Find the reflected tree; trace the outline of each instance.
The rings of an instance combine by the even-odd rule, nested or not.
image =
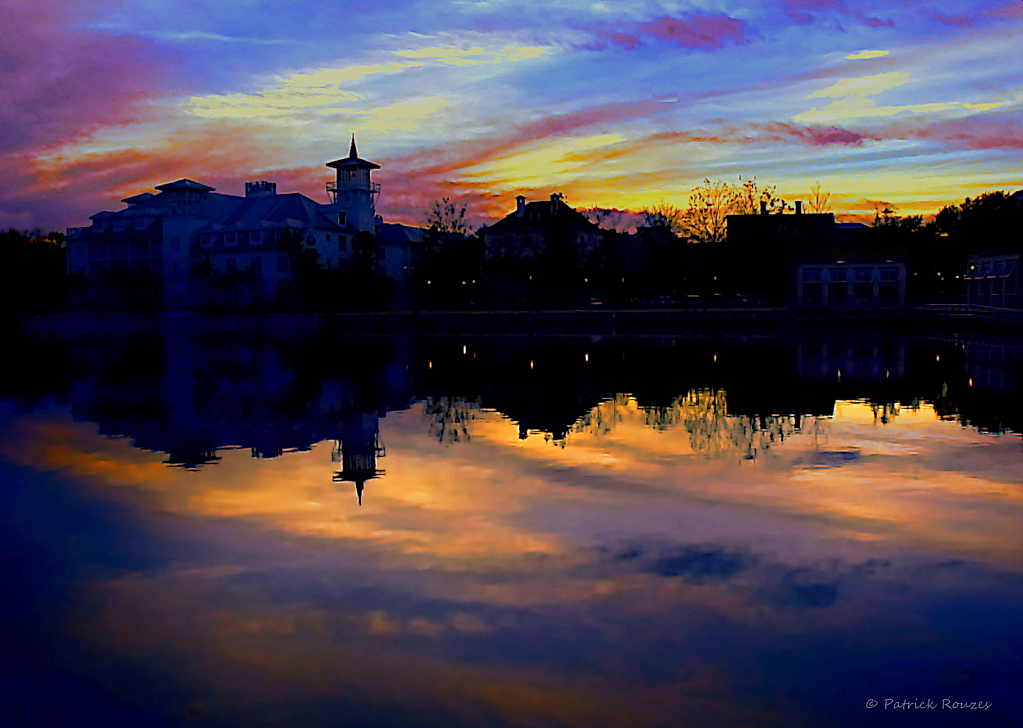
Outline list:
[[[622,421],[624,412],[628,409],[632,401],[628,394],[615,394],[614,396],[606,399],[580,418],[571,429],[573,433],[587,433],[599,436],[608,435]]]
[[[470,401],[463,398],[449,397],[432,397],[425,400],[424,405],[424,415],[428,420],[430,434],[440,442],[447,444],[471,440],[469,424],[483,408],[479,400]]]

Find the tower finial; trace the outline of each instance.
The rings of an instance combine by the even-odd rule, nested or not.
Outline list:
[[[351,142],[349,158],[353,159],[357,158],[357,151],[355,138],[355,134],[353,133]]]

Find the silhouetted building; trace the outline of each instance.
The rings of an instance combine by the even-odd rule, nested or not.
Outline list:
[[[298,193],[278,195],[273,182],[246,183],[246,196],[223,222],[213,222],[197,231],[198,247],[192,251],[198,263],[220,274],[247,273],[256,287],[256,294],[265,299],[272,298],[279,284],[292,280],[291,260],[295,252],[304,248],[317,251],[317,264],[326,268],[335,268],[350,258],[350,240],[357,231],[350,225],[338,222],[338,216],[331,214],[329,209]]]
[[[897,306],[905,303],[906,287],[906,269],[904,264],[892,261],[878,262],[855,262],[837,260],[822,265],[817,263],[800,265],[797,270],[796,292],[799,305],[828,307],[849,305],[862,306]]]
[[[986,306],[1010,308],[1019,307],[1023,301],[1021,297],[1020,285],[1019,254],[978,256],[970,257],[965,275],[967,303]]]
[[[426,233],[423,229],[399,224],[384,224],[379,225],[377,236],[378,257],[378,264],[379,270],[393,280],[402,281],[406,279],[412,270],[413,266],[425,239]]]
[[[69,272],[91,279],[108,272],[124,272],[129,275],[148,272],[163,289],[165,305],[176,308],[194,304],[193,272],[223,275],[246,274],[260,295],[272,298],[279,283],[291,280],[293,254],[304,249],[313,252],[319,267],[333,268],[351,259],[353,236],[360,232],[376,233],[375,198],[381,187],[371,180],[371,171],[380,166],[358,157],[353,135],[349,156],[326,164],[337,171],[336,179],[326,185],[332,201],[324,205],[298,193],[278,194],[274,183],[265,181],[247,182],[244,197],[217,193],[213,188],[186,178],[156,187],[158,194],[147,192],[122,200],[127,206],[125,210],[97,212],[89,227],[68,229],[67,240]]]
[[[789,300],[794,296],[800,305],[823,307],[862,307],[903,305],[906,297],[908,250],[895,250],[873,229],[858,223],[837,223],[833,213],[802,214],[802,204],[797,201],[795,214],[768,214],[764,205],[759,215],[734,215],[728,217],[728,261],[741,292],[766,295],[777,300]]]
[[[485,257],[489,259],[500,258],[527,258],[538,257],[551,250],[554,245],[562,244],[583,259],[588,258],[598,249],[603,239],[603,231],[578,212],[563,202],[559,193],[551,194],[550,201],[526,202],[525,196],[518,196],[516,210],[482,232]]]

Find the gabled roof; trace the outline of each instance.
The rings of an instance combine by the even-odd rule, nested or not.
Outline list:
[[[326,166],[337,169],[353,169],[357,168],[368,169],[379,169],[380,165],[358,158],[354,133],[353,134],[348,157],[336,160],[326,163]]]
[[[349,230],[349,226],[340,226],[335,219],[318,203],[299,193],[242,198],[236,198],[237,204],[223,209],[220,214],[213,213],[210,217],[211,224],[198,232],[212,232],[215,224],[217,229],[253,229],[267,226],[272,227],[282,227],[293,226],[296,221],[303,227],[311,227],[335,231]]]
[[[155,197],[153,193],[148,192],[145,192],[129,197],[122,199],[121,202],[128,204],[138,203],[143,202]]]
[[[157,186],[154,188],[162,192],[186,189],[204,192],[211,192],[216,189],[188,179],[183,178],[173,182]]]
[[[384,223],[379,226],[377,237],[378,243],[382,245],[388,245],[410,243],[419,243],[423,241],[426,232],[420,228],[397,224],[390,224]]]
[[[526,204],[521,217],[516,210],[486,229],[490,231],[510,231],[518,229],[553,225],[579,227],[599,232],[599,228],[578,211],[561,201],[557,203],[556,209],[551,201],[537,201]]]

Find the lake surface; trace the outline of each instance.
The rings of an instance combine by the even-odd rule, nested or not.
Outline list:
[[[277,324],[273,332],[177,319],[149,325],[64,324],[17,337],[0,385],[0,511],[3,725],[218,726],[573,726],[1010,725],[1023,723],[1023,387],[1023,341],[992,334],[806,327],[783,332],[693,329],[672,336],[536,337],[358,337]]]

